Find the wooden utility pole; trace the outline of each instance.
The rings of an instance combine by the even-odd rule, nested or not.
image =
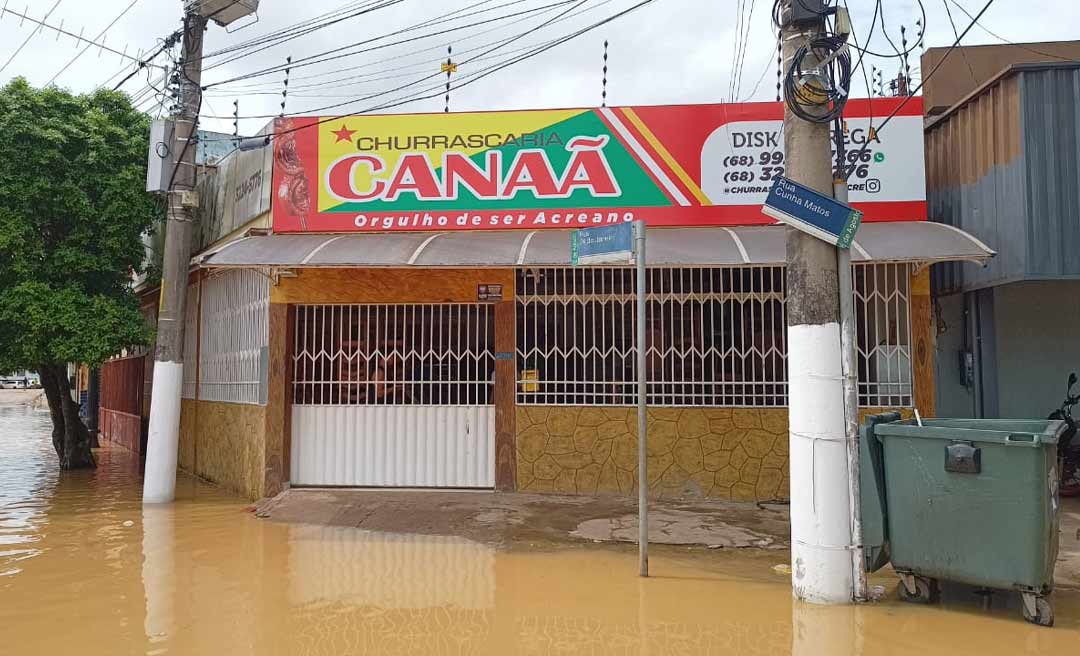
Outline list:
[[[180,112],[176,119],[172,151],[175,155],[175,168],[167,197],[167,213],[152,395],[143,496],[144,503],[169,503],[175,498],[175,487],[183,374],[185,307],[191,249],[191,238],[197,200],[195,192],[197,136],[196,127],[201,104],[201,83],[203,39],[208,19],[197,14],[197,4],[187,3],[185,15],[180,66]]]

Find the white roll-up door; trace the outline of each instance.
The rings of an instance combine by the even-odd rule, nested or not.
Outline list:
[[[406,305],[339,305],[299,306],[296,311],[292,411],[291,483],[296,486],[344,486],[483,488],[494,487],[494,313],[491,305],[465,304],[410,304]]]

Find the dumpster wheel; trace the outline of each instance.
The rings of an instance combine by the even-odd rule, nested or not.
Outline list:
[[[936,603],[940,595],[940,588],[937,579],[921,576],[906,572],[898,572],[900,579],[897,589],[899,598],[904,602],[927,604]]]
[[[1022,606],[1024,619],[1029,622],[1041,626],[1052,627],[1054,623],[1054,613],[1052,605],[1048,597],[1028,592],[1021,592],[1023,601]]]

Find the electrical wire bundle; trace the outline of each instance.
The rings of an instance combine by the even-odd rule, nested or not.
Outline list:
[[[786,103],[793,113],[803,120],[816,123],[830,123],[841,116],[849,96],[851,86],[852,62],[847,38],[849,30],[826,31],[806,36],[805,42],[796,50],[788,66],[784,80],[784,88]],[[835,14],[834,25],[840,22],[841,11],[846,23],[846,12],[830,5],[827,0],[819,5],[820,9],[809,6],[806,0],[790,0],[799,4],[804,13],[817,14],[820,18],[819,24],[827,28],[827,17]],[[774,0],[772,15],[778,29],[793,17],[784,15],[784,0]]]
[[[852,70],[850,51],[846,43],[846,38],[831,34],[824,34],[810,38],[796,51],[789,66],[784,82],[785,97],[792,112],[805,121],[819,123],[828,123],[841,116],[849,96]]]

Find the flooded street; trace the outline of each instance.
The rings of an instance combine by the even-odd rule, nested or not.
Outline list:
[[[892,600],[893,578],[874,579],[890,589],[884,602],[856,608],[815,608],[792,604],[788,580],[772,569],[786,560],[786,551],[713,551],[658,548],[652,562],[653,579],[637,579],[635,548],[588,545],[538,553],[499,550],[460,538],[369,533],[354,529],[281,524],[254,518],[247,502],[186,477],[179,480],[177,504],[143,511],[137,464],[121,449],[102,449],[97,472],[58,475],[50,443],[48,413],[0,406],[0,654],[321,654],[1039,654],[1071,653],[1080,642],[1080,591],[1056,592],[1058,627],[1046,630],[1022,622],[1014,595],[978,596],[969,589],[947,589],[944,607],[917,607]]]

